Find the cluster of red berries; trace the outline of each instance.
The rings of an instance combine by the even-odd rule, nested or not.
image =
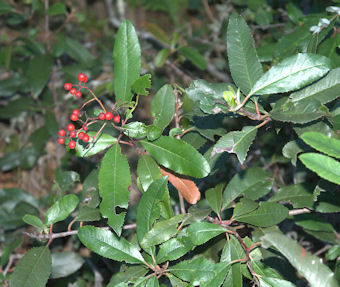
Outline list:
[[[86,115],[86,121],[79,119],[80,113],[79,109],[74,109],[70,117],[71,121],[75,122],[79,120],[82,124],[82,129],[76,130],[74,125],[70,123],[66,128],[69,132],[68,138],[70,139],[68,145],[70,149],[74,149],[76,146],[76,142],[72,139],[77,138],[86,143],[90,141],[90,136],[86,133],[88,125],[89,125],[97,120],[105,120],[109,121],[113,119],[114,123],[119,123],[121,120],[119,113],[114,116],[112,112],[101,113],[95,118],[88,118]],[[69,91],[70,94],[75,95],[76,98],[81,98],[82,94],[79,90],[75,89],[71,83],[65,83],[64,86],[65,90]],[[64,144],[65,142],[66,131],[62,128],[58,133],[60,137],[58,140],[58,144]],[[78,75],[78,79],[80,82],[85,84],[88,80],[88,78],[85,74],[81,73]],[[84,85],[85,86],[79,85],[75,85],[81,88],[88,88]],[[94,121],[89,123],[88,120]]]
[[[70,83],[65,83],[64,85],[64,89],[68,91],[71,95],[75,95],[75,97],[79,99],[82,95],[81,91],[76,89],[77,88],[73,88],[73,85]],[[78,76],[78,80],[83,83],[86,83],[88,81],[88,77],[85,74],[81,73]]]

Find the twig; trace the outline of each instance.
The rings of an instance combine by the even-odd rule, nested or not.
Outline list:
[[[294,209],[289,211],[289,216],[297,215],[302,214],[311,213],[311,210],[310,210],[306,208],[301,208],[303,209]]]
[[[318,256],[323,253],[329,250],[332,246],[333,245],[328,244],[326,245],[322,248],[314,253],[313,255]]]
[[[50,50],[49,35],[50,31],[49,33],[49,15],[46,13],[49,8],[49,0],[45,0],[44,4],[45,8],[45,39],[48,52]]]
[[[103,279],[103,277],[96,266],[95,266],[89,258],[85,258],[86,263],[89,265],[92,270],[94,274],[94,287],[102,287]]]
[[[204,8],[205,11],[210,22],[215,22],[216,20],[213,15],[210,8],[208,3],[207,0],[202,0]]]
[[[8,263],[5,268],[3,272],[3,273],[4,278],[10,269],[14,261],[15,260],[20,259],[25,255],[23,254],[12,254],[14,255],[10,255]]]

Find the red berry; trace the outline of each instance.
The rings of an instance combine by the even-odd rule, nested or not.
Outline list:
[[[72,84],[70,83],[65,83],[64,85],[64,89],[67,90],[67,91],[72,89]]]
[[[85,77],[83,81],[84,83],[88,82],[88,78],[85,74]]]
[[[87,76],[83,73],[79,73],[78,75],[78,79],[80,82],[84,82],[84,81],[86,77]]]
[[[105,120],[106,116],[104,113],[100,113],[98,116],[99,120]]]
[[[76,131],[71,131],[70,134],[71,139],[72,138],[76,137],[77,134]]]
[[[70,149],[74,149],[76,146],[76,142],[72,140],[71,140],[68,145]]]
[[[85,123],[82,127],[83,130],[86,131],[88,130],[86,129],[88,129],[86,124]]]
[[[83,138],[85,134],[84,132],[79,132],[78,135],[78,137],[80,140],[83,139]]]
[[[72,131],[76,128],[75,127],[73,124],[69,124],[67,127],[67,130],[71,132]]]
[[[106,120],[111,120],[113,118],[113,114],[110,112],[106,112],[105,116]]]
[[[81,99],[82,93],[79,91],[78,91],[75,93],[75,97],[79,99],[80,97]]]
[[[77,90],[74,88],[73,88],[68,92],[71,92],[69,93],[73,95],[76,94]]]
[[[78,119],[78,115],[72,114],[70,117],[71,121],[77,121]]]
[[[74,109],[72,113],[72,114],[79,115],[79,111],[80,112],[78,109]]]
[[[119,123],[121,118],[120,117],[119,115],[116,115],[113,120],[115,123]]]
[[[85,142],[88,142],[90,138],[89,135],[85,134],[84,135],[82,140]]]
[[[66,133],[64,129],[60,129],[62,130],[59,130],[58,134],[60,134],[58,135],[62,137],[65,136]]]
[[[65,143],[65,139],[63,138],[59,138],[58,141],[59,144],[64,144]]]

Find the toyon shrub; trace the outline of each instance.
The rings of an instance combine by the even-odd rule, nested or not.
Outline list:
[[[153,121],[150,125],[133,119],[141,97],[148,97],[151,86],[151,74],[141,75],[141,51],[137,35],[132,24],[126,20],[122,22],[116,35],[113,53],[114,65],[113,89],[115,100],[110,107],[94,93],[84,72],[78,75],[79,84],[65,83],[63,88],[74,96],[79,104],[69,116],[70,122],[58,131],[58,143],[69,147],[71,153],[82,158],[94,157],[101,160],[83,182],[84,189],[80,194],[63,192],[44,214],[26,214],[22,219],[37,230],[29,235],[39,240],[40,244],[28,251],[19,262],[10,278],[11,287],[44,286],[49,278],[58,278],[57,264],[64,265],[68,275],[80,269],[85,260],[77,253],[69,253],[58,262],[58,253],[51,254],[50,249],[56,239],[71,236],[80,238],[77,246],[99,256],[87,253],[86,257],[107,264],[116,262],[109,275],[108,286],[266,286],[294,286],[339,287],[335,272],[339,272],[339,234],[328,220],[340,210],[339,194],[340,174],[339,106],[340,68],[333,68],[329,58],[318,53],[317,46],[326,35],[323,31],[332,27],[338,16],[313,34],[309,32],[300,51],[285,55],[274,61],[260,61],[250,29],[241,15],[233,14],[229,19],[226,35],[227,56],[232,82],[214,83],[199,79],[195,80],[186,88],[175,84],[164,84],[154,95],[150,108]],[[139,156],[136,163],[137,187],[142,192],[138,205],[128,205],[132,183],[130,164],[132,154]],[[302,239],[292,235],[297,228],[307,236],[326,243],[330,247],[316,254]],[[280,165],[289,165],[291,173],[281,174]],[[304,170],[304,175],[292,178],[292,173]],[[255,146],[260,147],[258,153],[248,154]],[[57,224],[65,221],[69,227],[62,229]],[[70,171],[65,177],[63,184],[74,175]],[[324,261],[318,256],[326,252]]]

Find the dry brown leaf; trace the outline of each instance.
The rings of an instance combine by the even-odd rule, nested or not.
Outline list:
[[[160,168],[161,172],[163,176],[168,176],[168,178],[170,182],[182,195],[189,204],[195,204],[199,201],[201,196],[199,190],[196,185],[192,180],[185,178],[180,177],[169,172],[164,170],[165,169]]]

